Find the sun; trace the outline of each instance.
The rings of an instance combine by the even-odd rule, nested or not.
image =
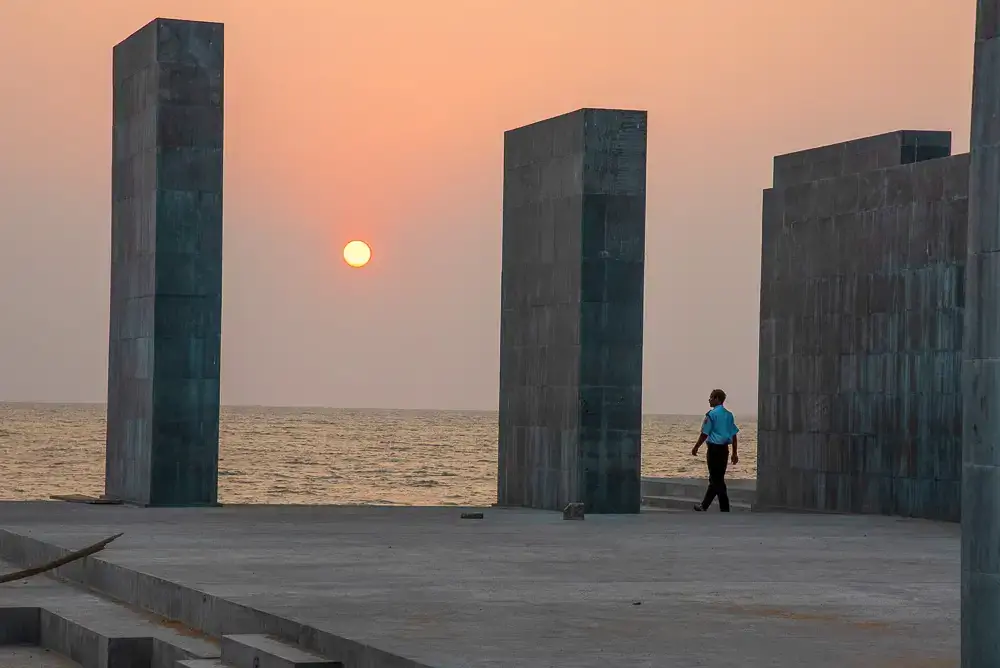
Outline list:
[[[372,253],[370,247],[365,241],[355,240],[350,242],[344,247],[343,254],[346,263],[352,267],[359,268],[364,266],[370,261]]]

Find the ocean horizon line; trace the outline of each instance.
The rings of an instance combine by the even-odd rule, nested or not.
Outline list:
[[[398,412],[421,413],[437,412],[442,413],[492,414],[498,414],[498,409],[450,408],[410,408],[388,407],[352,407],[317,405],[269,404],[227,404],[220,405],[225,409],[258,409],[316,411],[352,411],[372,413],[381,412]],[[90,401],[56,401],[34,400],[0,400],[0,406],[11,406],[28,407],[32,406],[71,407],[106,407],[106,402]],[[643,417],[693,417],[700,416],[701,412],[643,412]],[[755,414],[733,411],[737,417],[757,419]]]

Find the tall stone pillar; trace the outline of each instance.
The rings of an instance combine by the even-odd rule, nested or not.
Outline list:
[[[646,111],[585,109],[505,132],[504,166],[498,504],[557,510],[572,502],[582,502],[591,513],[636,513],[641,505],[640,478],[646,153]]]
[[[106,459],[106,496],[142,505],[165,506],[209,505],[217,503],[223,204],[223,25],[216,23],[156,19],[116,46],[113,55],[112,256]]]
[[[963,380],[964,410],[961,522],[962,526],[961,613],[963,668],[986,668],[1000,665],[1000,0],[979,0],[976,30],[971,137],[971,154],[965,337]]]

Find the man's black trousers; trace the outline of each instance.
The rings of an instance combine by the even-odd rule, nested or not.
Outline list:
[[[716,444],[709,442],[707,446],[707,462],[709,474],[709,485],[702,506],[706,511],[709,507],[717,495],[721,512],[730,512],[730,504],[725,479],[729,456],[728,444]]]

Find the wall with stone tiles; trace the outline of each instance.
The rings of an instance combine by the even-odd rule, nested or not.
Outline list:
[[[106,478],[106,495],[145,505],[205,505],[217,501],[220,330],[221,326],[223,77],[223,25],[211,23],[156,19],[115,47],[113,59],[112,259]]]
[[[968,258],[966,292],[966,330],[963,366],[963,392],[964,408],[961,534],[961,666],[989,667],[1000,665],[1000,643],[996,643],[997,611],[1000,607],[1000,549],[1000,515],[996,512],[1000,504],[1000,422],[997,402],[1000,397],[1000,212],[1000,0],[979,0],[977,6],[970,144]]]
[[[959,518],[961,467],[961,385],[969,161],[968,155],[950,156],[950,132],[900,131],[776,157],[774,161],[774,187],[763,192],[758,439],[758,506],[888,514],[955,520]]]
[[[498,504],[561,510],[569,502],[584,501],[588,512],[639,512],[640,494],[642,326],[645,213],[646,112],[584,109],[505,133]]]

